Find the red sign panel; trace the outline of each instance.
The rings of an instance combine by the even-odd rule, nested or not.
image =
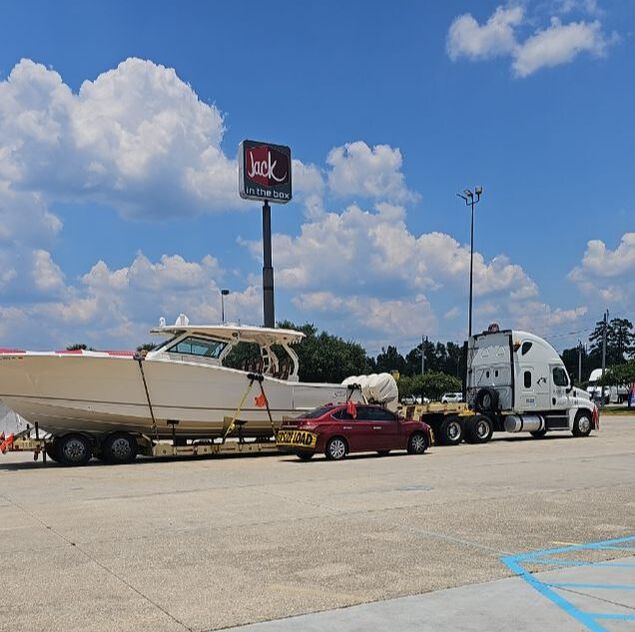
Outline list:
[[[239,185],[241,197],[248,199],[263,200],[279,203],[287,203],[292,199],[291,174],[291,152],[289,147],[254,141],[245,140],[240,144],[239,157]]]

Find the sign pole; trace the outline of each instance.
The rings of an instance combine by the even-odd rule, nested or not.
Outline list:
[[[264,327],[275,328],[274,291],[274,276],[272,262],[271,211],[270,203],[287,204],[292,198],[292,160],[290,147],[259,141],[245,140],[240,143],[238,156],[239,172],[239,194],[244,199],[262,201],[263,269],[263,305]]]
[[[263,293],[264,319],[264,326],[272,328],[275,327],[274,294],[274,276],[272,262],[271,233],[271,208],[268,201],[264,201],[262,209],[263,225]]]

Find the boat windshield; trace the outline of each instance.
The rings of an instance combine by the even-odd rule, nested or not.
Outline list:
[[[192,336],[184,339],[172,346],[166,351],[173,353],[192,355],[200,357],[214,358],[218,359],[228,343],[215,340],[198,338]]]

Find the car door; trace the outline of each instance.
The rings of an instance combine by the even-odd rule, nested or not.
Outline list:
[[[334,413],[331,417],[337,422],[337,426],[331,434],[340,434],[347,440],[349,452],[372,451],[372,432],[371,421],[366,418],[368,406],[357,406],[357,413],[355,418],[344,408]]]
[[[368,414],[370,418],[372,434],[371,439],[372,445],[371,449],[376,450],[389,450],[402,448],[402,428],[397,416],[388,410],[377,407],[371,407]]]

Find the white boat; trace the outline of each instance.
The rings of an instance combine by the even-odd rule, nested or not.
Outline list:
[[[114,432],[143,433],[156,438],[169,438],[174,434],[188,438],[221,436],[227,426],[225,418],[234,416],[250,382],[249,375],[255,372],[263,375],[262,384],[273,418],[277,425],[287,416],[297,415],[328,402],[344,401],[352,391],[346,385],[298,382],[299,361],[292,346],[303,338],[305,334],[294,330],[232,325],[191,325],[182,314],[173,326],[166,326],[164,321],[151,332],[168,338],[143,358],[131,352],[76,351],[38,352],[11,349],[0,350],[0,400],[19,415],[55,436],[76,431],[101,436]],[[273,433],[257,380],[244,400],[238,419],[246,422],[242,428],[244,436],[269,436]],[[223,365],[230,351],[240,342],[255,343],[261,351],[258,366],[245,366],[243,371]],[[353,390],[351,397],[358,402],[365,398],[360,391]],[[279,359],[281,349],[287,358]]]

